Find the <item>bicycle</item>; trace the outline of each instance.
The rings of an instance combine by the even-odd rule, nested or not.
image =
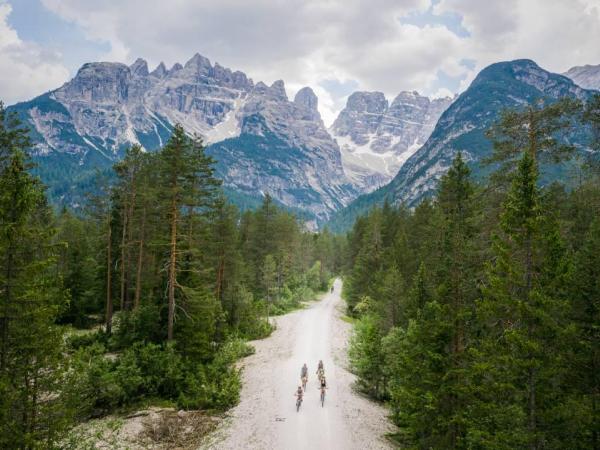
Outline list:
[[[324,407],[325,395],[325,393],[326,387],[320,387],[321,394],[320,395],[320,400],[322,407]]]
[[[305,377],[302,377],[302,386],[304,391],[306,392],[307,380],[307,376],[303,376]]]
[[[298,412],[302,403],[302,397],[301,395],[297,395],[296,408],[297,412]]]

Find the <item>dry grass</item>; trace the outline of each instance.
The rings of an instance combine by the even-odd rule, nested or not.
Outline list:
[[[215,429],[219,420],[200,411],[187,411],[162,410],[161,414],[149,416],[143,421],[144,430],[143,434],[145,438],[154,444],[152,448],[163,449],[188,449],[197,448],[200,444],[204,436]]]

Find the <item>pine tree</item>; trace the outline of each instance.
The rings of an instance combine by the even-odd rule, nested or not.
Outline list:
[[[536,163],[551,162],[557,163],[571,156],[575,147],[566,140],[562,134],[570,130],[581,108],[580,102],[569,98],[565,98],[550,104],[544,104],[543,100],[528,106],[523,111],[513,110],[507,110],[503,112],[499,120],[490,129],[487,134],[493,142],[493,154],[485,162],[490,163],[501,163],[500,169],[495,173],[498,179],[509,180],[514,171],[520,156],[524,150],[528,151]]]
[[[267,323],[269,319],[269,313],[270,307],[273,302],[273,298],[276,291],[277,270],[275,261],[272,255],[269,254],[265,257],[261,271],[263,288],[266,294],[267,314]]]
[[[558,350],[556,337],[561,325],[560,319],[561,303],[555,292],[546,289],[542,275],[556,260],[546,255],[543,229],[544,217],[540,209],[537,166],[531,151],[523,154],[503,208],[500,225],[502,232],[494,242],[495,261],[488,268],[488,281],[479,310],[479,319],[487,325],[486,337],[474,351],[473,382],[480,402],[473,407],[470,419],[474,421],[470,435],[471,445],[494,445],[502,448],[517,447],[539,448],[547,438],[545,426],[546,415],[551,405],[552,386],[556,379]]]
[[[61,403],[61,382],[64,369],[62,350],[62,337],[54,322],[64,303],[64,294],[61,289],[60,279],[56,277],[51,213],[47,206],[41,186],[27,171],[26,157],[16,141],[6,140],[5,144],[12,144],[11,153],[0,175],[0,304],[0,448],[48,448],[56,442],[68,420],[68,412]]]
[[[168,300],[167,339],[171,341],[174,337],[174,325],[176,310],[176,294],[184,292],[183,287],[178,281],[178,275],[182,261],[182,247],[187,236],[188,246],[190,252],[189,240],[192,236],[190,229],[198,213],[214,206],[216,192],[219,182],[213,177],[212,160],[205,154],[200,140],[188,138],[182,126],[177,124],[169,141],[160,153],[159,178],[159,185],[165,202],[166,216],[168,220],[169,228],[167,274],[167,294]],[[185,220],[188,226],[187,235],[183,224]],[[191,295],[188,286],[187,295]]]
[[[119,208],[120,222],[120,255],[119,259],[120,273],[120,304],[121,310],[131,309],[129,294],[129,283],[132,277],[130,272],[131,262],[131,254],[133,227],[133,220],[136,210],[138,201],[136,197],[140,195],[139,188],[139,179],[143,164],[143,153],[140,145],[135,145],[127,149],[124,159],[114,166],[114,170],[119,180],[117,184],[113,187]]]
[[[564,414],[570,420],[564,442],[575,441],[579,443],[580,448],[600,449],[600,221],[597,217],[591,225],[583,245],[576,257],[571,283],[571,309],[570,314],[576,328],[571,344],[572,348],[567,361],[568,382],[573,408],[567,408]]]

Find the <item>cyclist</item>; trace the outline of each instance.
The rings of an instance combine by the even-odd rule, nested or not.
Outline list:
[[[308,370],[307,365],[305,362],[301,370],[301,381],[303,389],[306,390],[306,386],[308,379]]]
[[[327,389],[327,384],[325,375],[323,375],[320,380],[320,389]]]
[[[327,383],[324,374],[320,380],[320,384],[318,388],[320,391],[320,399],[322,406],[324,406],[325,396],[325,391],[327,388]]]
[[[296,406],[298,412],[303,399],[303,391],[302,386],[298,386],[298,387],[295,393],[293,395],[297,397]]]
[[[317,373],[317,377],[320,381],[325,375],[324,370],[325,369],[321,368],[319,369],[318,369],[316,373]]]
[[[322,360],[319,360],[317,371],[316,373],[319,379],[323,376],[324,376],[324,365]]]
[[[301,379],[308,376],[308,370],[307,365],[305,362],[301,369]]]

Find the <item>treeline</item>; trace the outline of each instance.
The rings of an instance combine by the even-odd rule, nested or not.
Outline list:
[[[224,200],[219,180],[214,177],[211,160],[198,139],[189,137],[179,125],[161,150],[150,154],[135,146],[128,150],[124,160],[115,165],[116,183],[100,183],[95,195],[79,213],[64,210],[57,215],[47,203],[43,186],[30,172],[28,131],[0,107],[0,448],[59,448],[68,428],[78,421],[154,401],[169,402],[178,407],[222,410],[237,403],[241,379],[232,362],[253,350],[243,341],[266,336],[272,331],[267,316],[294,308],[328,286],[331,276],[340,268],[343,239],[327,233],[308,233],[296,217],[276,207],[268,195],[258,210],[240,213]]]
[[[349,356],[365,392],[388,402],[399,431],[397,438],[403,448],[428,449],[600,449],[600,158],[600,96],[583,107],[570,101],[506,112],[488,133],[495,143],[491,161],[498,169],[483,186],[475,183],[460,153],[440,182],[436,199],[424,201],[413,210],[386,204],[358,220],[349,235],[349,260],[345,288],[349,311],[357,320]],[[540,170],[552,170],[552,165],[571,156],[575,149],[559,137],[575,127],[585,127],[595,139],[576,188],[568,190],[560,183],[539,187]]]

